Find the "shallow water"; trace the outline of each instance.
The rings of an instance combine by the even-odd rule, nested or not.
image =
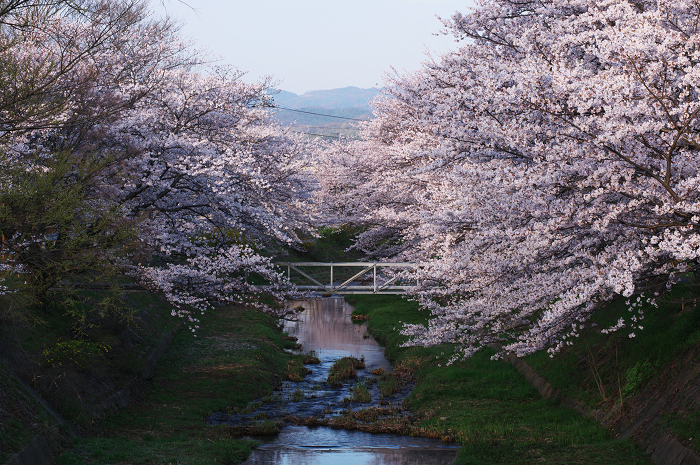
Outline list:
[[[381,347],[371,338],[365,336],[366,325],[353,324],[350,317],[353,309],[340,297],[294,303],[305,308],[296,321],[285,321],[284,328],[289,335],[297,337],[305,352],[314,351],[321,364],[307,366],[313,371],[300,383],[285,382],[278,399],[259,405],[247,414],[216,413],[209,418],[209,424],[248,424],[263,415],[270,419],[277,419],[289,414],[301,417],[319,417],[336,416],[348,411],[377,406],[380,398],[375,376],[369,372],[376,368],[392,371]],[[251,465],[317,465],[336,464],[359,465],[440,465],[453,463],[458,447],[436,440],[389,434],[375,434],[324,427],[309,427],[288,425],[275,438],[257,438],[263,443],[244,464]],[[366,368],[358,371],[358,379],[348,380],[339,388],[332,388],[326,381],[330,367],[336,360],[348,356],[365,359]],[[368,405],[343,401],[351,395],[352,385],[364,379],[374,401]],[[410,384],[391,398],[382,400],[383,405],[400,405],[401,401],[411,390]],[[293,399],[293,392],[303,392],[304,399]]]
[[[338,430],[325,427],[288,426],[274,440],[264,444],[256,450],[244,465],[410,465],[436,465],[453,464],[457,449],[447,446],[435,440],[388,434],[373,434],[355,431]]]
[[[297,321],[285,321],[284,330],[291,336],[298,337],[298,342],[302,344],[305,351],[314,351],[322,361],[334,361],[345,356],[364,357],[367,369],[380,368],[390,371],[392,367],[385,357],[383,348],[378,345],[372,338],[363,338],[366,331],[366,324],[355,324],[351,321],[352,307],[341,298],[326,298],[317,300],[294,303],[295,306],[300,305],[307,310],[299,314]]]

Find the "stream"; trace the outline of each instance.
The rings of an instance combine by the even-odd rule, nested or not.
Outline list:
[[[366,332],[366,325],[351,322],[352,307],[341,298],[325,298],[316,300],[293,303],[304,307],[297,320],[284,322],[284,331],[298,339],[304,353],[313,352],[321,363],[306,366],[312,371],[300,382],[284,381],[281,390],[272,398],[253,404],[246,411],[237,413],[215,413],[209,417],[208,424],[248,425],[255,422],[279,420],[290,416],[303,418],[312,417],[328,419],[374,407],[392,409],[400,415],[411,415],[402,411],[401,402],[410,392],[412,384],[404,385],[391,396],[382,396],[379,387],[381,369],[389,373],[392,367],[384,355],[384,351]],[[297,426],[286,422],[276,437],[254,437],[262,443],[253,453],[245,465],[328,465],[332,464],[363,465],[441,465],[454,463],[458,446],[451,444],[444,444],[439,440],[391,434],[377,434],[333,428],[326,426]],[[349,356],[364,360],[365,368],[357,370],[357,378],[347,380],[334,387],[326,381],[330,368],[337,359]],[[372,401],[363,403],[351,401],[353,387],[358,383],[365,385]]]

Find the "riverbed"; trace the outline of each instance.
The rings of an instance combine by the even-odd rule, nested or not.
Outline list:
[[[246,412],[213,414],[208,421],[211,425],[224,423],[243,425],[258,421],[278,421],[289,416],[327,418],[378,407],[394,410],[394,415],[411,415],[400,408],[403,398],[410,393],[411,385],[407,384],[390,396],[382,396],[378,387],[379,372],[392,370],[383,350],[366,332],[366,325],[353,323],[351,319],[352,307],[341,298],[326,298],[295,303],[305,308],[295,321],[284,321],[284,329],[289,335],[297,338],[304,352],[312,352],[321,362],[307,367],[312,371],[300,382],[285,381],[280,392],[274,398],[252,405]],[[245,465],[317,465],[336,464],[359,465],[440,465],[453,463],[458,446],[443,443],[439,440],[391,434],[376,434],[319,426],[311,427],[286,424],[275,438],[258,438],[262,443]],[[364,360],[365,368],[358,370],[356,379],[348,380],[335,387],[326,382],[330,368],[337,359],[349,356]],[[351,402],[353,386],[359,383],[365,385],[371,397],[371,402]]]

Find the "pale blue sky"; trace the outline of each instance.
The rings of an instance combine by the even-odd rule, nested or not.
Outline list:
[[[381,86],[383,74],[393,67],[400,71],[416,70],[426,58],[425,51],[440,52],[457,46],[451,36],[432,36],[443,28],[436,15],[447,18],[456,11],[467,12],[474,0],[186,0],[190,8],[175,0],[151,0],[153,10],[158,14],[167,13],[183,22],[182,35],[195,39],[198,45],[221,57],[222,61],[249,73],[248,80],[271,74],[280,82],[279,88],[297,93],[313,90],[355,86],[365,88]]]

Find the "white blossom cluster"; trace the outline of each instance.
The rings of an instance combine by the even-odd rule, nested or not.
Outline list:
[[[151,98],[142,102],[145,108],[121,120],[116,132],[120,138],[140,147],[143,155],[133,160],[132,170],[143,174],[133,183],[124,187],[123,196],[132,213],[143,212],[148,217],[143,238],[158,255],[176,260],[163,267],[139,267],[135,272],[151,285],[164,291],[167,297],[184,313],[188,307],[202,310],[213,303],[240,301],[240,292],[254,292],[255,288],[245,282],[245,273],[257,273],[270,283],[268,290],[279,295],[285,289],[283,276],[274,271],[271,261],[254,252],[253,246],[267,245],[272,241],[291,244],[299,242],[298,233],[309,229],[310,208],[307,202],[312,183],[307,170],[311,146],[309,142],[272,123],[266,110],[255,107],[264,101],[267,83],[251,85],[240,82],[241,73],[218,68],[218,74],[205,77],[196,74],[179,72],[165,85],[161,85]]]
[[[484,0],[469,14],[455,14],[444,26],[461,44],[413,74],[389,76],[384,97],[374,103],[376,119],[362,127],[364,141],[339,143],[327,151],[331,171],[320,181],[331,221],[349,221],[369,227],[356,246],[376,254],[420,262],[419,282],[414,294],[435,316],[428,326],[406,325],[403,333],[412,336],[411,344],[432,345],[448,342],[459,344],[458,356],[469,355],[490,343],[502,343],[502,352],[521,356],[543,349],[555,353],[576,338],[579,328],[601,304],[619,295],[631,298],[641,291],[663,292],[683,273],[695,271],[700,250],[700,120],[700,32],[697,27],[700,5],[691,0]],[[609,329],[640,328],[641,312]]]

